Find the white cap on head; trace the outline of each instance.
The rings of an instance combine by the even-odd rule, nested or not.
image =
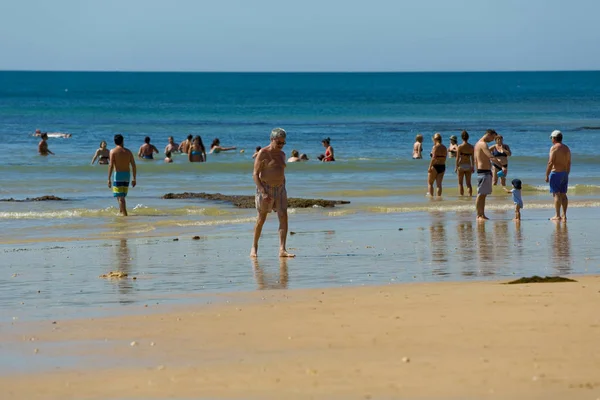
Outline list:
[[[563,134],[561,132],[560,130],[555,130],[551,133],[550,137],[553,138]]]

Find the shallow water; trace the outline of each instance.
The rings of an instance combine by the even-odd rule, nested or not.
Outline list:
[[[501,210],[490,212],[491,221],[478,225],[471,212],[439,213],[423,213],[353,214],[334,219],[323,214],[291,215],[291,234],[287,246],[298,255],[294,260],[277,259],[276,217],[272,215],[265,226],[258,262],[248,258],[253,223],[207,226],[181,235],[131,238],[126,234],[119,238],[30,243],[22,246],[2,245],[0,255],[3,267],[0,282],[0,322],[13,322],[13,316],[22,319],[53,319],[101,313],[105,310],[108,314],[160,303],[205,302],[212,299],[193,295],[238,291],[382,284],[406,282],[483,279],[505,279],[522,276],[600,273],[600,253],[595,245],[595,227],[600,219],[597,209],[571,209],[568,224],[548,222],[549,210],[523,210],[524,219],[519,225],[512,221],[512,212]],[[130,279],[101,279],[99,275],[116,270],[128,272]],[[200,240],[192,240],[192,235],[200,235]]]

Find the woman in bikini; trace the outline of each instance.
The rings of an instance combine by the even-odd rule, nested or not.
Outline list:
[[[495,139],[496,143],[489,148],[493,156],[497,158],[502,161],[502,165],[497,165],[494,163],[492,164],[493,180],[493,185],[497,185],[498,181],[498,177],[497,173],[502,170],[503,167],[508,167],[508,157],[512,155],[511,151],[509,146],[503,143],[503,138],[500,134]],[[506,187],[506,174],[501,177],[501,185]]]
[[[458,147],[457,140],[457,136],[453,135],[451,135],[449,139],[450,140],[450,144],[448,148],[449,158],[455,158],[457,157]]]
[[[436,133],[433,137],[434,145],[430,154],[431,159],[428,171],[428,193],[432,198],[434,195],[433,183],[435,182],[437,187],[437,195],[439,198],[442,194],[442,182],[446,168],[445,164],[448,152],[446,147],[442,143],[442,138],[440,133]]]
[[[92,166],[98,159],[98,164],[103,164],[107,165],[109,164],[109,160],[110,152],[107,148],[107,144],[105,141],[101,141],[100,146],[96,151],[94,156],[91,162]]]
[[[422,147],[423,138],[422,134],[417,134],[415,138],[415,142],[413,145],[413,153],[412,158],[415,159],[422,159],[422,155],[423,145]]]
[[[455,171],[458,175],[459,192],[462,197],[464,194],[463,180],[466,181],[469,196],[472,196],[471,176],[474,171],[474,146],[468,143],[469,135],[466,131],[462,131],[461,136],[463,143],[457,147],[457,153]]]
[[[322,144],[326,149],[325,154],[319,155],[318,159],[323,162],[331,162],[335,161],[334,155],[334,151],[331,145],[330,144],[330,139],[329,137],[323,140],[322,139]]]
[[[189,162],[206,162],[206,152],[205,147],[200,136],[195,136],[189,149],[188,158]]]

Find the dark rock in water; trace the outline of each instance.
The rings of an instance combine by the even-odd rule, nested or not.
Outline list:
[[[201,198],[207,200],[228,202],[239,208],[255,208],[255,197],[246,195],[226,195],[218,193],[196,193],[186,192],[184,193],[169,193],[162,196],[163,199],[182,199]],[[314,206],[327,207],[335,207],[335,205],[345,204],[349,204],[349,201],[333,200],[313,199],[288,198],[288,208],[310,208]]]
[[[65,201],[65,199],[50,195],[46,195],[40,197],[21,199],[16,199],[12,198],[6,199],[0,199],[0,201],[11,202],[28,202],[49,201]]]
[[[506,283],[509,284],[514,284],[537,283],[544,283],[565,282],[577,282],[574,280],[558,276],[554,277],[550,277],[548,276],[544,277],[536,276],[530,277],[525,277],[512,281]]]
[[[200,236],[194,236],[193,235],[192,240],[200,240],[201,239]]]

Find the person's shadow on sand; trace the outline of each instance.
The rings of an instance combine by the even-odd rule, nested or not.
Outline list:
[[[259,290],[282,289],[287,289],[289,277],[288,272],[288,259],[282,256],[279,260],[279,276],[277,278],[270,274],[266,273],[260,265],[258,259],[254,258],[251,260],[255,278]]]

